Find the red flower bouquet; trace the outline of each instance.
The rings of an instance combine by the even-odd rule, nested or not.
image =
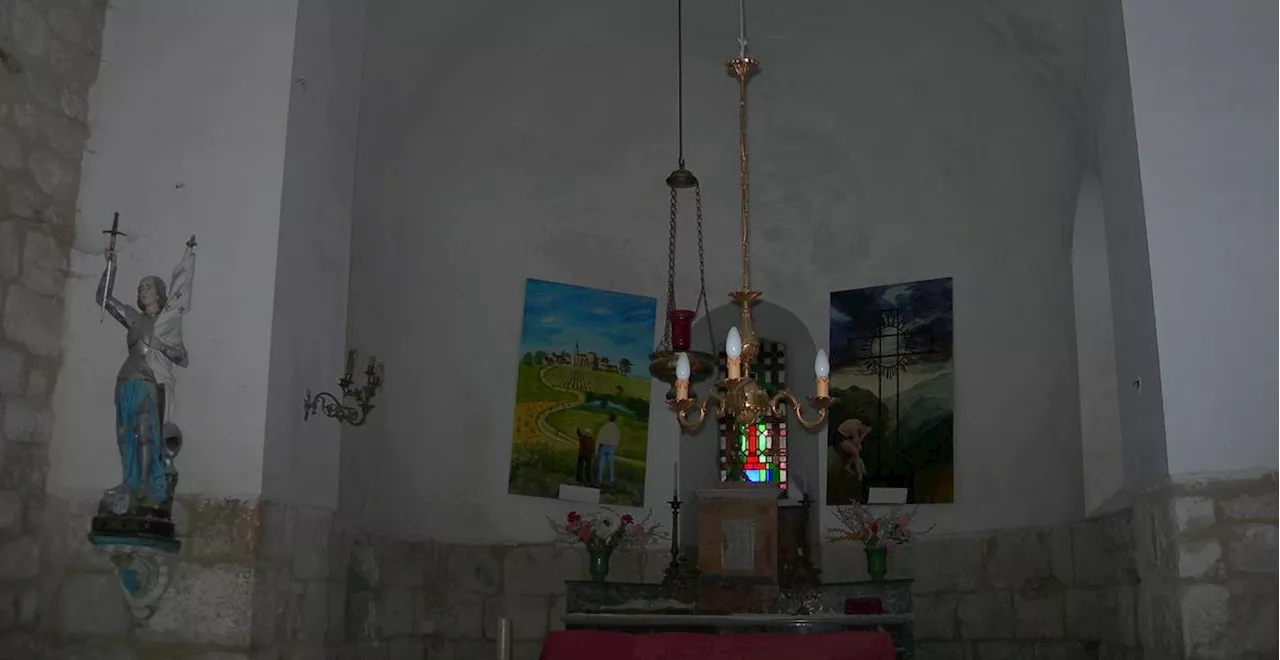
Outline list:
[[[918,533],[911,531],[910,526],[915,511],[905,512],[896,507],[880,516],[875,515],[866,507],[856,504],[835,508],[835,516],[842,527],[829,529],[828,541],[846,541],[861,542],[867,549],[876,548],[891,549],[911,542],[917,535],[926,533],[930,530]]]
[[[589,552],[610,551],[620,547],[641,547],[654,540],[665,538],[658,523],[651,523],[649,513],[640,521],[636,521],[631,514],[620,514],[610,511],[585,515],[575,511],[570,511],[562,522],[548,519],[560,542],[568,544],[582,543]]]

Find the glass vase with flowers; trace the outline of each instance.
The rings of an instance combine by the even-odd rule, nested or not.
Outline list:
[[[609,563],[613,551],[619,548],[643,547],[653,541],[659,541],[666,538],[658,523],[650,522],[650,515],[646,513],[645,517],[638,521],[631,514],[619,514],[610,510],[585,514],[570,510],[562,522],[548,519],[560,543],[570,545],[582,544],[586,549],[589,557],[589,573],[593,581],[604,581],[609,571]]]
[[[835,516],[841,527],[829,528],[828,540],[835,542],[857,542],[863,545],[866,558],[868,575],[874,580],[883,580],[887,572],[887,555],[889,551],[912,542],[915,538],[928,532],[932,527],[922,532],[913,532],[910,527],[915,511],[906,512],[899,507],[894,507],[877,516],[868,507],[856,503],[835,508]]]

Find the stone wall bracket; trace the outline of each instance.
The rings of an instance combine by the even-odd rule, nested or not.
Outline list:
[[[179,543],[175,541],[168,543],[157,543],[149,539],[130,539],[117,536],[95,535],[89,536],[92,543],[108,553],[123,594],[136,624],[143,622],[155,614],[172,581],[177,562]]]

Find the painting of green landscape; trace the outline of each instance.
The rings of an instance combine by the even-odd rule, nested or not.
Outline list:
[[[657,302],[654,298],[531,279],[526,281],[508,493],[558,499],[561,484],[599,487],[602,504],[643,506],[651,386],[647,370],[648,356],[653,351]],[[597,442],[608,439],[616,444],[602,452]],[[612,460],[601,458],[612,452]]]
[[[954,501],[954,408],[952,278],[943,278],[833,292],[830,299],[831,396],[837,399],[829,414],[827,461],[827,504],[866,503],[870,488],[905,489],[908,503],[949,503]]]

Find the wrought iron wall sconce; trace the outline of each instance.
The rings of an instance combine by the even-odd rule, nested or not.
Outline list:
[[[304,401],[304,422],[318,410],[326,416],[354,426],[361,426],[367,419],[368,414],[375,406],[370,402],[382,390],[384,367],[384,363],[378,363],[375,356],[370,357],[365,373],[367,380],[366,385],[359,387],[353,387],[353,371],[357,352],[350,349],[347,353],[344,375],[338,381],[341,393],[341,398],[327,392],[322,392],[313,396],[311,390],[307,389]],[[354,399],[354,406],[345,404],[348,399]]]

